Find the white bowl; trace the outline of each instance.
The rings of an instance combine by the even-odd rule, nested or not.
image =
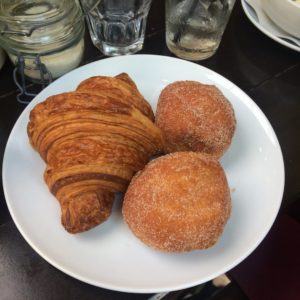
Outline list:
[[[261,3],[264,11],[272,21],[282,29],[291,35],[300,38],[300,0],[262,0]]]

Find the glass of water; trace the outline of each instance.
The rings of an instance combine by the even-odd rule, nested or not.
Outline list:
[[[81,0],[82,7],[86,15],[91,38],[94,45],[104,54],[108,56],[113,56],[131,54],[135,53],[141,50],[143,46],[147,19],[152,0],[85,0]]]
[[[211,57],[216,51],[221,41],[222,36],[229,19],[235,0],[166,0],[166,40],[167,46],[172,53],[181,58],[194,61],[201,60]]]

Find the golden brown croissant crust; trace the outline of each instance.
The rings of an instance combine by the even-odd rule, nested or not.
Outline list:
[[[113,78],[115,79],[111,81],[111,77],[101,76],[97,76],[89,78],[81,82],[76,90],[81,92],[94,90],[94,92],[101,91],[101,95],[104,95],[118,99],[122,98],[129,105],[133,106],[139,110],[145,115],[149,117],[154,122],[154,115],[150,105],[139,92],[133,80],[125,73],[122,73]]]
[[[30,142],[47,164],[44,178],[50,190],[60,202],[62,214],[62,223],[68,231],[73,233],[87,230],[106,220],[110,214],[115,192],[124,192],[134,174],[148,162],[149,158],[163,149],[163,144],[160,130],[153,124],[153,113],[150,106],[139,92],[135,84],[127,74],[123,73],[115,77],[107,77],[101,76],[89,78],[81,83],[75,91],[51,96],[43,102],[36,105],[30,114],[30,119],[27,129]]]

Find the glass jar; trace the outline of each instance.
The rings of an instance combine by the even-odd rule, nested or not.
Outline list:
[[[70,0],[33,0],[29,1],[17,0],[0,0],[0,45],[7,53],[12,62],[17,65],[22,63],[22,69],[25,75],[33,80],[38,82],[48,78],[56,78],[77,67],[80,63],[83,55],[84,47],[84,18],[78,1]]]

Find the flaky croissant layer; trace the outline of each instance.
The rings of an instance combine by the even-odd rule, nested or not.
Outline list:
[[[51,96],[41,103],[37,104],[31,112],[27,129],[30,143],[47,164],[44,177],[49,189],[56,197],[61,205],[62,223],[68,232],[75,233],[85,231],[105,221],[110,215],[115,192],[124,192],[133,176],[137,171],[141,170],[151,157],[163,150],[163,142],[161,132],[153,123],[153,113],[150,106],[140,93],[131,78],[127,74],[123,73],[115,77],[98,76],[89,78],[82,82],[75,91]]]

